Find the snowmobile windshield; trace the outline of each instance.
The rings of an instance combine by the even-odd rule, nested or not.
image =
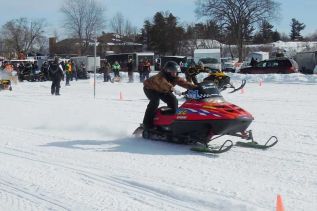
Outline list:
[[[188,90],[188,91],[186,95],[187,98],[192,99],[201,100],[209,102],[223,102],[225,101],[217,87],[212,83],[208,82],[203,82],[198,84],[198,88],[193,90]]]

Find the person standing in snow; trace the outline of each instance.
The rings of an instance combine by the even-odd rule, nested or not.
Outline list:
[[[143,128],[146,130],[153,128],[153,122],[155,115],[155,110],[158,108],[160,100],[166,103],[169,108],[171,108],[171,114],[175,114],[178,107],[178,101],[176,97],[173,92],[177,95],[182,95],[179,91],[174,88],[175,85],[178,85],[184,88],[189,89],[193,89],[197,87],[197,86],[189,82],[184,79],[177,76],[177,72],[181,72],[179,66],[176,62],[172,61],[168,61],[165,65],[162,71],[155,75],[144,81],[144,86],[143,90],[148,99],[150,100],[144,115],[143,124]]]
[[[72,60],[71,62],[72,72],[71,80],[72,82],[74,77],[77,82],[78,78],[78,67],[76,63]]]
[[[103,74],[104,78],[104,82],[106,82],[111,81],[111,77],[110,75],[111,69],[111,65],[107,60],[106,58],[102,65],[101,70],[101,71]]]
[[[54,95],[60,95],[60,83],[64,76],[63,71],[63,69],[61,65],[59,64],[58,59],[57,57],[56,57],[53,63],[50,64],[49,69],[49,74],[52,81],[51,90],[51,94]]]
[[[129,82],[133,82],[133,60],[130,58],[127,64],[127,68],[128,74]]]
[[[64,85],[69,86],[70,86],[70,83],[69,83],[71,79],[72,75],[72,68],[71,61],[67,61],[69,62],[66,62],[65,66],[66,80],[66,84]]]
[[[147,60],[149,59],[146,59],[143,64],[143,82],[145,79],[149,79],[149,75],[151,71],[151,63]]]
[[[120,81],[120,73],[121,67],[119,63],[117,62],[119,61],[115,61],[115,62],[112,67],[114,74],[114,81]]]

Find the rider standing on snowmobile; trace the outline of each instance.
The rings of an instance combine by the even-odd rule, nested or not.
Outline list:
[[[165,65],[162,71],[155,75],[144,81],[144,92],[147,97],[150,101],[147,107],[144,117],[143,121],[143,125],[144,129],[151,129],[153,126],[153,121],[155,114],[155,110],[158,108],[160,100],[164,101],[171,110],[171,114],[175,114],[178,107],[178,101],[176,97],[173,92],[178,95],[181,95],[181,92],[175,89],[174,86],[177,85],[187,89],[193,89],[197,87],[197,86],[177,76],[177,72],[181,72],[179,66],[176,62],[172,61],[168,61]]]

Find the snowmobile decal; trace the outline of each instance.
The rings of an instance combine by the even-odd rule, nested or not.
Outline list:
[[[194,99],[197,100],[201,99],[208,98],[216,96],[219,96],[218,92],[217,94],[199,94],[199,91],[197,90],[187,90],[189,91],[185,94],[183,95],[186,97],[190,99]],[[209,88],[208,86],[207,88]]]
[[[178,109],[177,110],[176,114],[179,115],[186,115],[187,114],[187,110],[185,109],[180,108]]]
[[[181,119],[182,120],[187,119],[187,116],[177,116],[176,119]]]
[[[177,114],[177,115],[181,115],[196,114],[203,116],[205,116],[212,115],[216,117],[220,117],[223,116],[218,113],[212,111],[208,111],[204,109],[196,109],[198,110],[194,109],[186,108],[182,108],[181,110],[180,108]]]

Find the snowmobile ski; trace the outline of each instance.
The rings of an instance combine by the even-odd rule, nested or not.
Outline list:
[[[251,142],[242,142],[240,141],[236,142],[236,146],[251,148],[260,149],[266,149],[272,147],[277,144],[278,140],[276,136],[271,136],[264,145],[260,144],[257,142],[253,140],[253,138],[252,137]]]
[[[218,154],[223,153],[228,151],[232,148],[233,144],[234,143],[230,140],[226,140],[219,148],[207,145],[206,146],[202,146],[192,147],[191,150],[196,152],[209,153]]]
[[[233,93],[237,91],[242,89],[242,87],[243,89],[246,84],[246,80],[242,80],[242,81],[241,85],[237,88],[236,88],[231,84],[230,83],[231,87],[228,88],[233,88],[233,90],[228,93]]]

